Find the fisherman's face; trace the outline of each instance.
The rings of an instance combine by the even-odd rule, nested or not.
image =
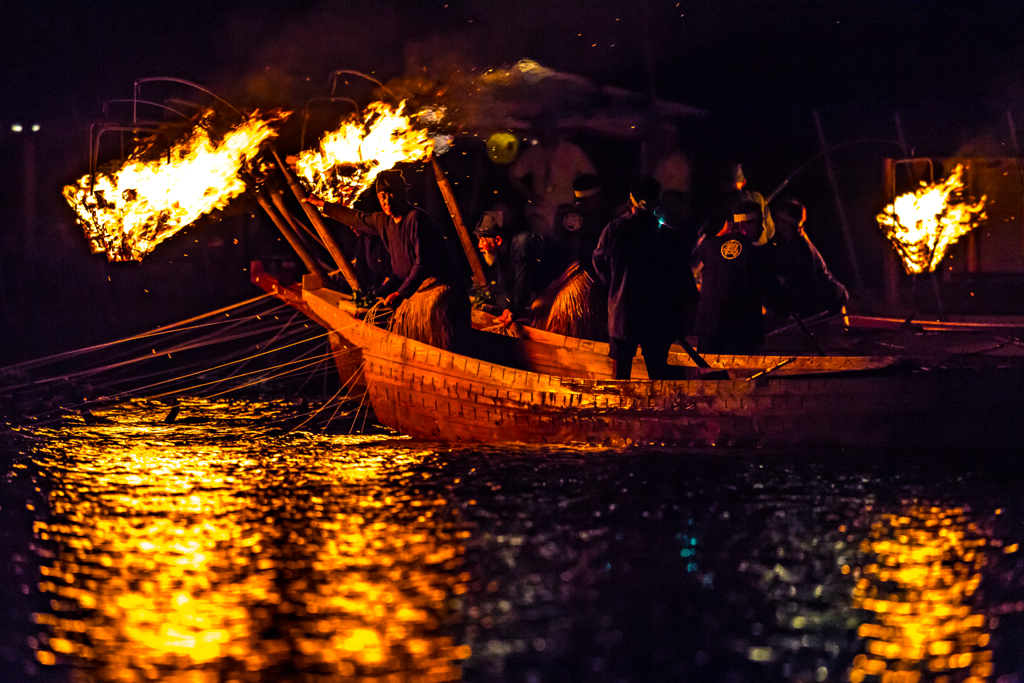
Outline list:
[[[762,222],[755,220],[749,220],[735,223],[735,228],[746,235],[751,241],[757,241],[760,237],[763,227]]]
[[[486,237],[482,236],[478,238],[478,248],[481,252],[485,261],[488,266],[493,266],[497,259],[499,249],[502,243],[502,238],[499,236],[494,236]]]
[[[388,215],[394,217],[393,210],[395,203],[395,194],[390,191],[378,191],[377,195],[382,211]]]
[[[789,218],[785,216],[775,216],[776,235],[780,237],[783,242],[789,243],[797,236],[800,226]]]

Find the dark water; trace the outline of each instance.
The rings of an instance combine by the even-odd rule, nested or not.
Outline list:
[[[5,447],[0,515],[3,548],[0,668],[2,681],[357,681],[383,683],[402,681],[1024,681],[1024,508],[1019,475],[998,461],[907,459],[885,454],[695,451],[505,450],[455,449],[384,436],[281,432],[282,406],[266,402],[184,402],[178,424],[164,424],[167,406],[138,402],[102,413],[108,422],[43,431]]]

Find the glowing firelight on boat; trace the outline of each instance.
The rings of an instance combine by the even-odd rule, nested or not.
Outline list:
[[[326,200],[351,206],[362,192],[373,183],[379,173],[394,167],[397,163],[423,161],[433,152],[434,143],[426,130],[414,127],[411,117],[403,113],[405,102],[394,108],[382,101],[368,105],[361,118],[354,116],[344,120],[338,129],[324,135],[316,149],[305,150],[298,155],[294,168],[314,194]]]
[[[84,176],[74,185],[65,186],[63,194],[74,211],[89,240],[93,253],[106,253],[110,261],[140,260],[159,243],[175,234],[202,216],[227,205],[230,200],[245,191],[246,185],[239,172],[257,155],[263,142],[277,135],[272,125],[285,118],[287,113],[274,112],[263,116],[257,110],[217,140],[212,139],[208,127],[213,114],[209,111],[194,129],[189,139],[179,142],[166,154],[147,162],[137,151],[113,174],[97,173],[94,179],[89,175]]]
[[[986,217],[983,212],[986,196],[974,204],[964,201],[962,193],[964,188],[962,180],[963,166],[958,164],[946,180],[928,185],[923,184],[917,191],[903,194],[876,216],[880,226],[892,242],[901,258],[908,273],[914,274],[926,271],[933,272],[944,256],[948,248]]]

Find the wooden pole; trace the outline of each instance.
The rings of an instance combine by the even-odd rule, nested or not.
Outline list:
[[[474,283],[481,288],[487,286],[487,281],[479,255],[471,239],[464,223],[450,183],[436,156],[431,154],[431,163],[439,186],[472,270]]]
[[[807,340],[812,346],[818,356],[825,356],[825,352],[816,340],[800,316],[794,312],[791,312],[791,316]]]
[[[327,273],[317,260],[311,255],[297,235],[281,218],[263,195],[257,191],[256,196],[257,201],[294,250],[310,272],[318,276],[323,284],[329,282],[329,277]]]
[[[844,235],[850,260],[854,273],[855,284],[859,287],[863,287],[863,281],[844,208],[835,173],[831,162],[830,155],[826,154],[825,159],[827,174],[835,199],[837,212]],[[813,115],[822,149],[827,152],[828,148],[825,139],[822,125],[818,112],[814,110]]]
[[[684,337],[680,336],[677,340],[687,354],[700,370],[710,370],[710,372],[700,372],[700,379],[705,380],[728,380],[730,377],[727,370],[723,369],[712,369],[712,367],[694,348]]]
[[[351,264],[342,252],[339,246],[332,236],[317,209],[306,201],[306,193],[296,177],[281,159],[276,150],[272,150],[274,155],[289,187],[302,207],[335,262],[354,293],[361,290],[357,276]]]
[[[288,208],[284,205],[283,195],[280,190],[275,189],[270,192],[271,200],[282,216],[301,239],[308,244],[303,236],[303,233],[320,246],[324,246],[318,235],[305,224],[298,220]]]

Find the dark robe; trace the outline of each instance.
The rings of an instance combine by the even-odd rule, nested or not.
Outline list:
[[[662,226],[656,216],[645,210],[612,220],[602,231],[592,259],[596,275],[608,288],[608,331],[610,337],[621,339],[641,339],[654,336],[674,339],[685,332],[685,309],[696,301],[697,292],[678,233]]]
[[[613,211],[601,202],[592,202],[578,201],[574,203],[561,205],[556,212],[551,236],[559,246],[567,261],[566,265],[573,261],[578,261],[587,271],[592,272],[592,256],[604,227],[615,217]]]
[[[801,228],[789,243],[778,237],[769,249],[770,260],[773,272],[779,277],[787,300],[793,312],[802,317],[810,316],[826,311],[837,310],[846,303],[849,297],[846,288],[833,277],[820,253]]]
[[[746,235],[739,231],[729,231],[719,235],[707,235],[694,251],[698,260],[703,263],[701,292],[695,331],[706,347],[705,340],[715,340],[723,345],[722,349],[705,350],[711,352],[748,352],[764,344],[762,306],[767,305],[774,310],[786,309],[780,300],[780,285],[769,269],[768,248],[754,246]]]
[[[392,277],[379,294],[384,295],[397,291],[400,298],[405,299],[415,292],[427,278],[433,277],[447,284],[457,284],[458,273],[437,226],[428,214],[415,207],[406,212],[398,222],[383,212],[366,213],[335,204],[325,204],[323,211],[327,216],[345,224],[359,232],[380,237],[389,254]]]
[[[495,301],[492,312],[499,314],[506,309],[511,311],[516,319],[526,316],[531,303],[560,275],[564,267],[564,260],[556,246],[551,241],[531,232],[513,234],[507,241],[507,247],[499,252],[494,266],[488,266],[486,273],[493,286]]]

